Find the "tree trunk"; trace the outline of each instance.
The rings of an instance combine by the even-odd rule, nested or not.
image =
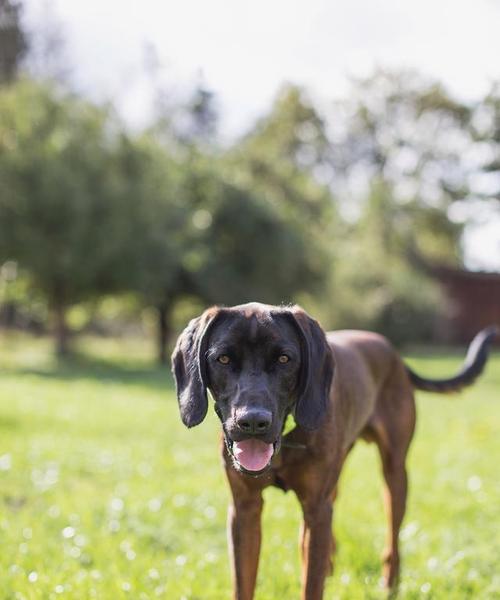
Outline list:
[[[66,321],[66,306],[62,303],[56,302],[53,309],[54,317],[54,327],[55,349],[56,355],[61,358],[69,356],[69,330]]]
[[[157,306],[158,320],[157,343],[157,358],[159,365],[163,366],[167,365],[168,358],[167,355],[167,346],[169,337],[171,332],[170,319],[170,312],[171,308],[168,303],[164,303]]]

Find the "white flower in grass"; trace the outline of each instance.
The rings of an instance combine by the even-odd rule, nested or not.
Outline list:
[[[120,529],[120,524],[118,520],[114,519],[113,519],[109,521],[108,527],[111,532],[115,533],[119,531]]]
[[[401,540],[405,540],[409,539],[414,536],[417,532],[419,528],[419,526],[417,522],[411,522],[403,528],[400,533],[400,538]]]
[[[84,535],[80,534],[79,534],[75,536],[74,541],[75,545],[82,547],[87,543],[86,537]]]
[[[455,566],[455,565],[461,561],[462,561],[465,556],[465,552],[462,550],[460,550],[445,563],[445,568],[448,570],[452,570]]]
[[[69,525],[62,530],[62,536],[66,539],[70,539],[74,537],[75,535],[75,529]]]
[[[175,507],[181,507],[186,505],[187,503],[187,499],[185,495],[181,494],[177,494],[173,497],[172,502]]]
[[[179,566],[183,566],[185,565],[187,561],[187,557],[183,555],[178,555],[175,560],[175,563]]]
[[[7,453],[8,454],[1,455],[0,458],[0,471],[7,471],[11,469],[12,465],[12,460],[11,455]]]
[[[157,512],[161,509],[162,505],[162,501],[158,498],[152,498],[148,503],[148,509],[152,512]]]
[[[69,522],[73,525],[79,525],[81,520],[80,515],[76,513],[71,513],[69,516]]]
[[[33,571],[29,573],[28,577],[28,581],[32,583],[35,583],[38,579],[38,573],[35,571]]]
[[[480,477],[476,475],[472,475],[467,481],[467,486],[468,490],[474,493],[479,491],[482,487],[482,481]]]
[[[426,582],[420,587],[420,591],[424,594],[428,594],[430,592],[431,588],[432,587],[430,582]]]
[[[124,503],[123,499],[116,497],[118,498],[113,498],[110,503],[111,510],[115,512],[120,512],[122,511],[124,507]]]

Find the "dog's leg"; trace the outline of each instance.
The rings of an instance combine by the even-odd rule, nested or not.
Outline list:
[[[402,521],[405,513],[407,493],[407,478],[404,457],[386,456],[382,457],[383,463],[383,472],[385,481],[384,492],[384,503],[386,512],[388,519],[388,526],[385,547],[383,555],[384,564],[383,567],[383,577],[384,585],[388,588],[393,588],[397,587],[400,567],[399,544],[399,533]]]
[[[261,514],[263,506],[262,489],[252,489],[245,486],[243,482],[236,480],[242,476],[230,474],[229,480],[233,497],[233,501],[228,510],[228,543],[233,579],[233,600],[253,600],[258,567],[261,540]]]
[[[326,576],[328,577],[333,574],[334,560],[337,549],[337,545],[333,531],[331,531],[330,544],[330,551],[328,557],[328,567],[326,572]],[[302,558],[302,564],[304,565],[307,559],[306,550],[307,549],[305,541],[306,539],[306,530],[307,532],[305,521],[303,521],[300,527],[299,542],[299,546],[300,554]],[[336,485],[332,495],[332,503],[335,502],[337,495],[337,487]]]
[[[399,543],[399,533],[406,509],[407,489],[407,475],[405,463],[407,451],[413,433],[414,419],[408,419],[405,424],[398,427],[387,428],[387,423],[378,422],[375,428],[375,439],[381,458],[384,481],[384,505],[388,520],[388,526],[383,557],[383,579],[385,587],[393,589],[397,587],[400,568]],[[412,402],[407,405],[411,408]]]
[[[380,454],[384,479],[384,503],[388,521],[388,526],[383,556],[383,579],[385,587],[396,591],[400,569],[399,540],[399,532],[406,508],[407,488],[406,456],[415,429],[415,405],[412,391],[409,387],[407,377],[400,365],[396,367],[381,391],[377,403],[377,409],[369,424],[369,438],[376,443]]]
[[[329,576],[333,575],[334,569],[334,560],[337,546],[334,533],[331,530],[330,546],[327,571],[325,576]],[[306,552],[306,534],[307,530],[305,521],[303,521],[300,528],[299,539],[299,548],[304,566],[307,559]],[[335,502],[338,492],[338,484],[331,495],[332,510],[333,512],[333,503]]]
[[[302,570],[302,600],[322,600],[325,577],[330,574],[332,569],[331,556],[334,546],[334,539],[332,533],[332,519],[333,511],[331,495],[326,495],[320,499],[312,499],[307,496],[303,498],[299,497],[302,506],[304,519],[301,530]]]

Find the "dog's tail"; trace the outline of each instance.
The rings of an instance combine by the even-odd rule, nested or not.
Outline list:
[[[477,377],[481,374],[487,361],[490,346],[496,336],[500,333],[500,329],[495,326],[491,326],[484,329],[477,334],[469,346],[465,361],[459,373],[451,378],[443,379],[430,379],[422,377],[405,365],[410,379],[415,388],[426,391],[445,393],[456,392],[473,383]]]

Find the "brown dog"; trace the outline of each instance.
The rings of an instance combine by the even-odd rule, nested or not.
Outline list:
[[[415,426],[414,388],[439,392],[456,391],[469,384],[480,374],[486,362],[488,346],[496,334],[495,328],[484,329],[472,342],[463,370],[456,376],[446,380],[429,380],[420,377],[408,368],[388,341],[380,335],[359,331],[339,331],[325,334],[319,324],[298,307],[277,307],[253,303],[230,308],[211,308],[192,321],[179,338],[173,357],[173,367],[182,421],[190,428],[204,420],[208,408],[207,388],[215,401],[215,410],[222,422],[226,471],[233,498],[228,524],[234,581],[234,599],[251,600],[254,594],[261,538],[260,517],[263,504],[262,490],[270,485],[295,492],[302,506],[304,519],[301,535],[303,600],[322,599],[325,577],[332,571],[331,556],[335,547],[332,531],[332,512],[338,478],[345,458],[359,436],[375,442],[380,452],[385,482],[385,500],[389,523],[384,559],[383,577],[388,588],[396,584],[399,571],[398,534],[405,510],[407,490],[406,456]],[[290,412],[295,417],[296,428],[282,438],[285,421]]]

